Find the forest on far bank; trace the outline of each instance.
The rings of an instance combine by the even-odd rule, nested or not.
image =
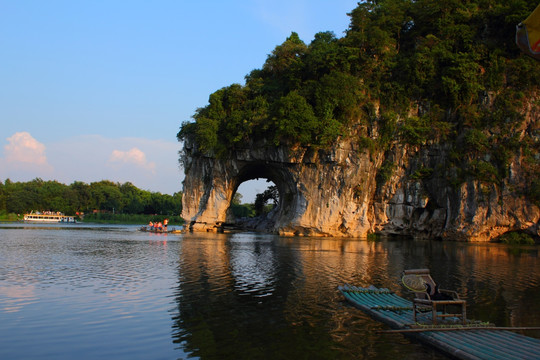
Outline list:
[[[86,214],[136,214],[153,215],[180,216],[182,209],[182,193],[178,192],[173,195],[159,193],[140,189],[129,182],[123,184],[105,180],[88,184],[80,181],[76,181],[69,185],[62,184],[56,181],[47,181],[37,178],[28,182],[13,182],[7,178],[4,183],[0,182],[0,215],[17,214],[21,215],[31,211],[59,211],[67,215]]]

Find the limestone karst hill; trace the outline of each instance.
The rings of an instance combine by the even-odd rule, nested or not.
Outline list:
[[[184,143],[181,159],[185,172],[182,215],[192,230],[215,230],[229,221],[227,210],[240,183],[255,178],[266,178],[275,183],[279,192],[279,203],[267,216],[243,224],[255,229],[289,235],[362,237],[375,232],[461,240],[489,240],[510,231],[522,231],[538,237],[540,193],[539,119],[540,115],[540,64],[520,53],[514,42],[515,27],[535,6],[525,1],[506,2],[501,0],[459,2],[384,0],[361,3],[350,13],[351,23],[344,37],[336,38],[332,33],[319,33],[308,46],[294,33],[270,54],[262,69],[254,70],[247,76],[245,85],[233,84],[210,95],[209,104],[195,113],[193,122],[183,124],[177,137]]]

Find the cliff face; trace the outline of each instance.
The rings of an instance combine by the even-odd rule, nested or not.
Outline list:
[[[234,221],[226,214],[235,193],[241,183],[250,179],[267,178],[277,185],[280,197],[279,205],[265,218],[254,220],[244,225],[257,230],[286,235],[356,237],[364,237],[371,233],[411,235],[416,237],[479,241],[487,241],[509,231],[524,231],[535,236],[539,235],[540,209],[517,191],[523,185],[522,166],[523,156],[517,154],[510,160],[508,177],[500,183],[488,183],[471,178],[458,183],[451,181],[455,169],[449,164],[450,146],[442,144],[413,146],[396,143],[383,152],[369,152],[351,140],[341,140],[328,150],[276,147],[264,142],[246,144],[245,148],[236,150],[225,159],[202,155],[191,141],[185,141],[181,159],[185,170],[182,216],[192,231],[217,231],[222,224]],[[538,131],[538,114],[532,114],[523,125],[523,131]]]

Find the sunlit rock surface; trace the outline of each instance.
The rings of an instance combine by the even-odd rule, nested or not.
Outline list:
[[[487,184],[477,180],[470,180],[457,185],[451,183],[452,170],[448,161],[450,149],[443,144],[426,145],[421,147],[408,146],[396,143],[383,153],[370,153],[350,140],[341,140],[328,150],[276,147],[265,142],[249,143],[224,160],[201,154],[193,143],[186,141],[180,159],[185,170],[182,217],[186,220],[186,226],[192,231],[219,231],[223,224],[235,222],[226,213],[241,182],[264,177],[275,183],[279,191],[280,200],[275,209],[266,217],[242,222],[242,227],[283,235],[302,236],[366,237],[370,233],[409,235],[426,238],[479,241],[488,241],[506,232],[520,230],[538,236],[540,209],[523,196],[518,196],[514,189],[523,181],[521,177],[521,157],[517,156],[511,161],[509,177],[501,184]],[[391,175],[384,179],[377,176],[384,161],[393,165]],[[420,169],[433,169],[428,175],[418,176]]]

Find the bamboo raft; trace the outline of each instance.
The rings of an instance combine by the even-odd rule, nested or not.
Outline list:
[[[389,330],[383,332],[399,332],[417,339],[432,346],[453,357],[464,360],[495,359],[507,360],[514,359],[540,359],[540,339],[529,337],[508,330],[538,329],[540,328],[500,328],[480,324],[469,320],[467,325],[451,324],[435,326],[431,325],[431,312],[419,313],[417,323],[413,323],[413,303],[401,297],[387,289],[372,287],[365,288],[346,285],[338,288],[350,303],[375,319],[388,325],[395,330]]]
[[[143,225],[140,229],[139,227],[139,231],[146,232],[164,234],[179,234],[184,232],[182,230],[172,229],[167,230],[167,231],[163,229],[156,229],[144,226]]]

